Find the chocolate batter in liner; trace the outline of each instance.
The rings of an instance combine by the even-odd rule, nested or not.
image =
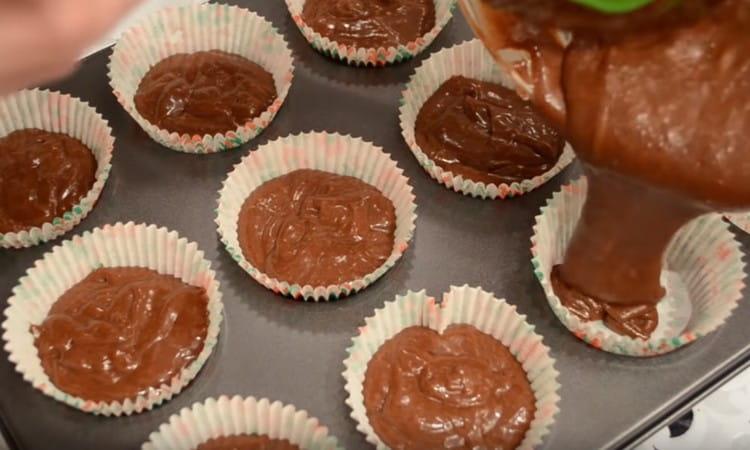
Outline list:
[[[19,282],[5,312],[4,337],[10,359],[25,379],[42,392],[70,406],[89,413],[120,416],[143,412],[176,396],[197,376],[217,343],[222,317],[221,296],[215,274],[197,245],[164,228],[152,226],[118,223],[93,230],[64,243],[35,264]]]
[[[556,290],[583,315],[602,314],[577,308],[584,303],[600,303],[605,308],[605,320],[615,317],[643,322],[628,333],[643,337],[653,326],[654,307],[666,294],[660,280],[666,249],[679,230],[698,217],[716,211],[746,210],[750,205],[750,186],[746,181],[750,168],[746,142],[750,139],[750,81],[750,40],[746,39],[750,18],[750,3],[746,0],[699,0],[676,2],[658,0],[626,16],[601,14],[566,1],[508,2],[504,0],[479,0],[468,4],[475,19],[483,23],[476,31],[498,57],[508,48],[526,50],[529,57],[515,73],[530,86],[531,100],[572,142],[588,179],[587,200],[556,275]],[[560,40],[555,28],[572,30],[569,43]],[[609,322],[620,331],[628,331],[628,327]],[[507,66],[512,63],[501,57],[498,61]]]
[[[436,180],[447,187],[470,196],[493,199],[517,196],[533,190],[553,177],[567,166],[574,158],[572,149],[537,111],[513,92],[509,74],[496,64],[478,39],[436,52],[417,69],[404,92],[400,115],[402,134],[413,153],[424,169]]]
[[[83,220],[95,206],[108,178],[114,144],[111,129],[105,120],[89,105],[68,95],[51,91],[34,89],[19,91],[0,100],[0,105],[9,113],[0,118],[0,127],[8,131],[7,135],[0,137],[0,248],[20,248],[33,246],[56,238],[70,230]],[[60,113],[59,109],[65,109],[67,114]]]
[[[424,292],[409,292],[384,306],[367,319],[348,351],[344,375],[352,415],[371,444],[406,450],[429,448],[515,448],[522,443],[525,449],[538,447],[552,425],[558,409],[557,376],[549,350],[527,322],[512,306],[479,288],[452,287],[439,305]]]
[[[209,318],[208,299],[205,289],[189,285],[170,275],[164,275],[149,269],[134,267],[98,268],[67,290],[53,305],[42,323],[31,327],[38,355],[46,374],[58,388],[70,395],[90,401],[108,403],[149,396],[164,385],[168,385],[200,355],[208,335]]]
[[[321,132],[312,132],[299,135],[292,135],[272,141],[248,155],[229,175],[220,192],[217,223],[222,241],[233,258],[257,281],[276,293],[317,301],[338,298],[358,292],[385,275],[407,249],[415,227],[415,198],[408,180],[392,158],[380,148],[359,138]],[[270,202],[252,197],[257,194],[267,196]]]
[[[366,2],[355,0],[342,0],[335,2],[320,0],[286,0],[291,15],[301,32],[312,46],[320,52],[353,65],[379,66],[408,60],[423,51],[435,38],[451,18],[455,5],[455,0],[377,0]]]
[[[557,269],[580,215],[587,188],[586,180],[577,180],[555,193],[536,221],[532,238],[532,264],[544,290],[551,309],[557,317],[574,335],[598,349],[628,356],[652,356],[667,353],[686,345],[715,330],[726,321],[742,297],[746,267],[740,245],[720,215],[708,215],[691,222],[678,233],[667,249],[662,280],[667,295],[654,307],[639,305],[622,308],[595,301],[571,289],[556,276]]]
[[[110,83],[119,102],[148,135],[158,143],[174,150],[190,153],[211,153],[235,148],[253,139],[269,126],[286,99],[293,77],[293,58],[286,41],[270,22],[247,9],[221,4],[191,4],[161,11],[127,30],[114,47],[109,66]],[[190,67],[177,76],[162,73],[154,88],[136,100],[137,93],[149,72],[161,64],[174,64],[197,53],[203,61],[201,68]],[[150,42],[156,51],[142,52],[142,42]],[[164,37],[181,34],[182,39],[175,41]],[[159,88],[169,93],[170,98],[158,94]],[[244,66],[249,70],[245,75],[238,69]]]

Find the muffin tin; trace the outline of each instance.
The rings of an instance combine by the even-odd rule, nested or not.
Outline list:
[[[288,42],[295,58],[295,79],[284,107],[262,136],[239,149],[213,155],[187,155],[170,151],[151,140],[118,104],[107,83],[108,49],[86,58],[76,76],[50,87],[87,100],[111,123],[117,141],[111,174],[98,205],[76,230],[76,234],[118,221],[154,223],[175,231],[198,244],[212,264],[222,288],[225,317],[222,333],[214,352],[192,384],[170,402],[147,413],[122,419],[92,417],[38,393],[16,373],[6,355],[0,359],[0,422],[11,449],[88,448],[135,449],[148,440],[148,436],[182,408],[222,395],[266,397],[299,407],[320,419],[345,449],[371,449],[352,421],[341,376],[347,348],[359,325],[379,307],[412,289],[438,296],[452,285],[477,285],[517,306],[550,348],[560,374],[560,414],[541,448],[612,448],[632,445],[750,362],[750,303],[746,294],[731,318],[717,332],[667,356],[639,359],[612,356],[585,345],[568,332],[553,315],[530,265],[530,239],[535,216],[561,184],[581,174],[576,163],[539,189],[515,199],[500,201],[472,199],[445,189],[425,174],[401,137],[397,118],[401,92],[413,71],[428,54],[473,37],[459,12],[429,49],[413,61],[385,68],[365,69],[347,67],[317,53],[298,31],[283,1],[235,1],[272,21]],[[384,148],[398,163],[413,184],[419,210],[415,238],[401,260],[381,279],[360,293],[346,299],[319,304],[298,302],[273,294],[251,279],[223,249],[214,222],[218,193],[227,174],[248,152],[275,138],[311,130],[323,130],[361,137]],[[31,249],[0,251],[0,301],[6,302],[21,275],[60,240]],[[750,235],[738,234],[744,251],[750,250]]]

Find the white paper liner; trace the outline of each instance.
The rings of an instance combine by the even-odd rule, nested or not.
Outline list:
[[[323,132],[310,132],[277,139],[260,147],[242,160],[229,175],[221,188],[216,222],[221,240],[234,260],[258,282],[277,293],[307,300],[326,300],[349,295],[363,289],[375,281],[394,265],[406,250],[414,233],[416,216],[415,197],[406,177],[393,159],[380,148],[359,138]],[[386,197],[392,201],[395,208],[396,218],[395,240],[393,250],[386,262],[373,272],[361,278],[338,285],[324,286],[299,285],[290,280],[277,280],[263,273],[246,260],[239,244],[237,229],[240,211],[246,199],[258,187],[267,181],[300,169],[314,169],[357,178],[377,188]]]
[[[422,167],[436,180],[450,189],[471,196],[486,199],[507,198],[524,194],[540,186],[555,176],[573,161],[574,155],[571,145],[567,144],[560,158],[553,168],[541,175],[518,182],[498,184],[477,182],[442,168],[422,151],[416,141],[415,126],[419,112],[424,104],[439,88],[443,83],[452,77],[461,75],[466,77],[483,81],[497,83],[515,91],[515,84],[509,73],[499,66],[477,38],[434,53],[417,68],[402,95],[399,119],[403,137]]]
[[[328,434],[327,428],[321,425],[317,419],[309,416],[307,412],[298,410],[293,405],[284,405],[278,401],[272,403],[267,399],[257,400],[253,397],[246,398],[221,396],[217,399],[211,398],[202,403],[195,403],[190,409],[184,408],[177,414],[171,416],[168,423],[161,424],[158,431],[151,433],[148,442],[142,446],[142,450],[193,450],[206,441],[220,437],[245,434],[266,435],[274,439],[285,439],[305,450],[332,450],[339,449],[336,439]]]
[[[518,314],[515,307],[479,288],[452,286],[439,305],[423,291],[409,292],[375,311],[374,315],[366,319],[348,352],[349,356],[344,363],[345,367],[343,374],[348,395],[346,402],[352,410],[351,416],[357,423],[357,429],[365,435],[368,442],[383,450],[387,448],[374,431],[367,416],[363,396],[363,385],[369,361],[385,342],[404,329],[415,326],[424,326],[441,333],[452,324],[468,324],[496,338],[511,351],[526,372],[536,399],[536,413],[519,449],[531,449],[539,445],[550,430],[559,411],[558,373],[548,347],[543,343],[543,339],[526,320],[525,316]]]
[[[293,78],[293,61],[291,52],[282,35],[278,33],[271,23],[254,13],[238,7],[216,4],[195,4],[186,6],[167,8],[147,17],[126,31],[114,46],[109,65],[109,79],[115,95],[122,106],[155,141],[174,150],[191,153],[211,153],[235,148],[256,137],[270,124],[286,98]],[[258,117],[232,131],[222,134],[200,136],[171,132],[157,127],[141,116],[134,105],[134,98],[141,80],[152,66],[171,55],[209,50],[220,50],[242,56],[260,65],[273,75],[277,97],[270,107]]]
[[[665,269],[661,277],[668,294],[657,307],[660,321],[659,327],[647,341],[620,335],[610,330],[600,322],[584,322],[562,305],[552,288],[550,280],[551,268],[563,261],[565,251],[577,224],[586,197],[587,183],[585,177],[564,187],[553,196],[537,218],[532,239],[532,261],[536,275],[543,287],[551,308],[560,321],[576,336],[597,349],[628,356],[652,356],[668,353],[692,342],[715,330],[727,320],[742,296],[745,275],[740,246],[719,214],[706,215],[691,222],[678,232],[666,252]]]
[[[79,140],[91,150],[97,162],[94,185],[71,210],[41,226],[14,233],[0,233],[0,248],[24,248],[34,246],[54,239],[69,231],[83,220],[92,210],[100,196],[110,172],[114,140],[111,129],[105,119],[92,107],[78,99],[61,93],[45,90],[34,89],[21,91],[0,100],[0,137],[4,137],[14,131],[31,128],[66,134]]]
[[[317,32],[305,23],[301,15],[306,0],[286,0],[287,7],[296,25],[308,42],[318,51],[336,60],[343,61],[354,66],[372,66],[379,67],[406,61],[416,56],[428,47],[451,19],[456,5],[456,0],[434,0],[436,20],[435,25],[428,33],[414,41],[396,47],[382,48],[368,48],[346,45],[333,41]]]
[[[222,305],[218,282],[208,260],[195,244],[164,228],[131,223],[108,225],[76,236],[55,247],[35,263],[14,289],[5,312],[6,319],[2,325],[6,352],[19,373],[37,389],[61,402],[85,412],[109,416],[129,415],[149,410],[176,395],[196,376],[216,345],[222,319]],[[30,326],[42,324],[51,307],[61,295],[92,272],[100,267],[141,267],[154,270],[162,274],[175,276],[184,282],[205,289],[208,296],[209,324],[203,350],[196,359],[167,385],[151,390],[148,395],[111,403],[97,402],[75,397],[62,391],[52,383],[42,367]]]
[[[750,213],[735,213],[733,214],[727,214],[726,218],[735,225],[746,233],[750,233]]]

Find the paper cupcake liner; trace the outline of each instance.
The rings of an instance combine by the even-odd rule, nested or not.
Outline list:
[[[357,423],[357,429],[366,436],[368,442],[383,450],[388,448],[375,433],[369,422],[364,405],[363,386],[368,364],[372,357],[385,342],[404,329],[415,326],[428,327],[440,333],[452,324],[469,324],[481,331],[494,337],[507,347],[521,364],[526,372],[536,399],[536,413],[519,449],[531,449],[539,445],[550,430],[559,411],[558,373],[548,347],[543,343],[543,339],[526,320],[525,316],[518,314],[515,307],[479,288],[452,286],[439,305],[424,292],[409,292],[404,296],[397,296],[395,302],[389,302],[381,309],[376,310],[374,315],[365,320],[365,324],[349,349],[343,374],[348,395],[346,402],[352,410],[351,416]]]
[[[302,17],[305,0],[286,0],[287,7],[296,25],[308,42],[319,52],[333,59],[343,61],[350,65],[357,66],[371,66],[380,67],[406,61],[416,56],[431,44],[450,20],[456,5],[456,0],[434,0],[436,17],[435,26],[425,35],[404,45],[386,48],[368,48],[344,45],[323,36],[306,24]]]
[[[433,54],[418,67],[403,92],[400,110],[400,123],[403,137],[422,167],[436,180],[450,189],[470,196],[486,199],[507,198],[524,194],[540,186],[555,176],[573,161],[574,155],[571,145],[567,144],[560,158],[553,168],[543,174],[522,181],[499,185],[473,181],[444,169],[426,155],[417,144],[415,134],[415,125],[419,112],[424,104],[439,88],[449,78],[460,75],[488,82],[498,83],[515,91],[515,84],[510,74],[498,65],[479,40],[475,39],[440,51]]]
[[[657,306],[660,324],[647,341],[620,335],[607,328],[601,321],[591,322],[583,321],[563,306],[553,290],[550,279],[551,268],[563,261],[564,255],[577,223],[586,197],[587,182],[585,177],[564,187],[553,196],[537,218],[532,239],[532,261],[535,273],[545,291],[550,306],[557,317],[574,335],[595,348],[616,354],[640,357],[664,354],[675,350],[712,332],[725,322],[741,299],[745,276],[740,246],[719,214],[707,215],[694,220],[679,231],[668,248],[662,281],[668,294]]]
[[[246,434],[265,435],[273,439],[285,439],[305,450],[339,450],[336,438],[329,436],[327,428],[321,425],[317,419],[309,416],[307,412],[298,410],[293,405],[284,405],[279,401],[271,403],[268,399],[257,400],[253,397],[246,398],[221,396],[217,399],[211,398],[202,403],[195,403],[190,409],[184,408],[177,414],[171,416],[168,423],[161,424],[158,431],[151,433],[148,442],[142,446],[142,450],[192,450],[208,440],[226,436]]]
[[[406,177],[393,159],[380,148],[359,138],[323,132],[312,132],[280,138],[264,145],[244,158],[229,175],[221,188],[216,222],[221,240],[234,260],[257,281],[267,288],[277,293],[307,300],[325,300],[342,297],[360,291],[378,279],[395,264],[406,250],[414,233],[416,216],[415,197]],[[278,280],[263,273],[246,260],[239,244],[237,229],[240,211],[246,199],[257,187],[270,180],[299,169],[313,169],[357,178],[375,187],[394,204],[396,216],[395,240],[393,250],[386,262],[373,272],[359,279],[338,285],[324,286],[300,285],[290,281]]]
[[[222,319],[222,305],[218,282],[208,260],[195,244],[166,229],[150,225],[136,225],[131,223],[108,225],[74,237],[57,246],[35,263],[14,289],[5,312],[6,319],[2,325],[6,351],[10,360],[26,381],[45,394],[82,411],[105,416],[129,415],[149,410],[178,394],[196,376],[216,345]],[[124,399],[120,402],[97,402],[75,397],[62,391],[52,383],[42,367],[30,326],[42,324],[51,308],[60,296],[95,270],[102,267],[140,267],[152,269],[162,274],[174,276],[189,284],[204,288],[208,296],[209,325],[203,350],[196,359],[168,384],[154,389],[147,395]]]
[[[235,148],[256,137],[270,124],[286,98],[293,78],[293,61],[291,52],[284,39],[269,22],[252,12],[238,7],[216,4],[195,4],[186,6],[167,8],[149,16],[125,32],[114,47],[109,64],[110,84],[119,102],[153,140],[171,149],[189,153],[211,153]],[[200,136],[171,132],[153,125],[140,114],[135,107],[134,98],[141,81],[152,66],[171,55],[211,50],[219,50],[242,56],[260,65],[273,75],[278,97],[267,110],[251,121],[233,131],[222,134]]]
[[[14,233],[0,233],[0,248],[24,248],[34,246],[54,239],[69,231],[81,222],[91,211],[99,198],[110,172],[114,140],[111,129],[105,119],[92,107],[78,99],[58,92],[36,89],[21,91],[0,100],[0,137],[4,137],[14,131],[31,128],[66,134],[79,140],[91,150],[97,162],[94,185],[71,210],[43,225]]]
[[[737,213],[731,214],[726,215],[726,218],[735,225],[746,233],[750,233],[750,213]]]

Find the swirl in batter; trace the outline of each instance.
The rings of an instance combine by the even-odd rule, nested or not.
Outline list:
[[[450,449],[514,449],[521,443],[535,415],[535,397],[522,366],[499,341],[469,325],[455,325],[447,328],[442,335],[426,327],[411,327],[402,331],[383,344],[369,362],[363,386],[365,407],[371,426],[382,441],[395,450]]]
[[[31,328],[43,369],[54,385],[66,393],[88,400],[108,402],[120,401],[142,395],[165,384],[169,385],[172,379],[197,358],[204,346],[209,322],[207,308],[208,298],[204,289],[186,284],[176,278],[143,268],[102,268],[93,272],[62,295],[53,305],[43,323]]]
[[[415,126],[416,141],[422,151],[439,166],[453,173],[478,182],[499,184],[517,182],[540,175],[552,169],[561,156],[565,143],[564,139],[535,109],[531,104],[523,100],[514,92],[499,84],[470,79],[462,76],[454,76],[442,84],[420,109]]]
[[[177,133],[203,136],[234,131],[259,116],[270,107],[277,97],[273,76],[259,65],[240,56],[216,50],[185,54],[177,54],[162,60],[149,70],[140,83],[134,98],[136,109],[147,120],[158,127]]]
[[[251,264],[270,277],[300,285],[325,286],[356,280],[376,270],[386,261],[393,251],[396,220],[394,204],[376,188],[356,178],[314,170],[298,170],[266,182],[252,192],[243,205],[238,222],[238,237],[244,256]]]
[[[435,25],[435,6],[433,0],[306,0],[301,17],[308,26],[325,37],[344,45],[367,48],[382,48],[396,47],[414,41],[429,32]]]

